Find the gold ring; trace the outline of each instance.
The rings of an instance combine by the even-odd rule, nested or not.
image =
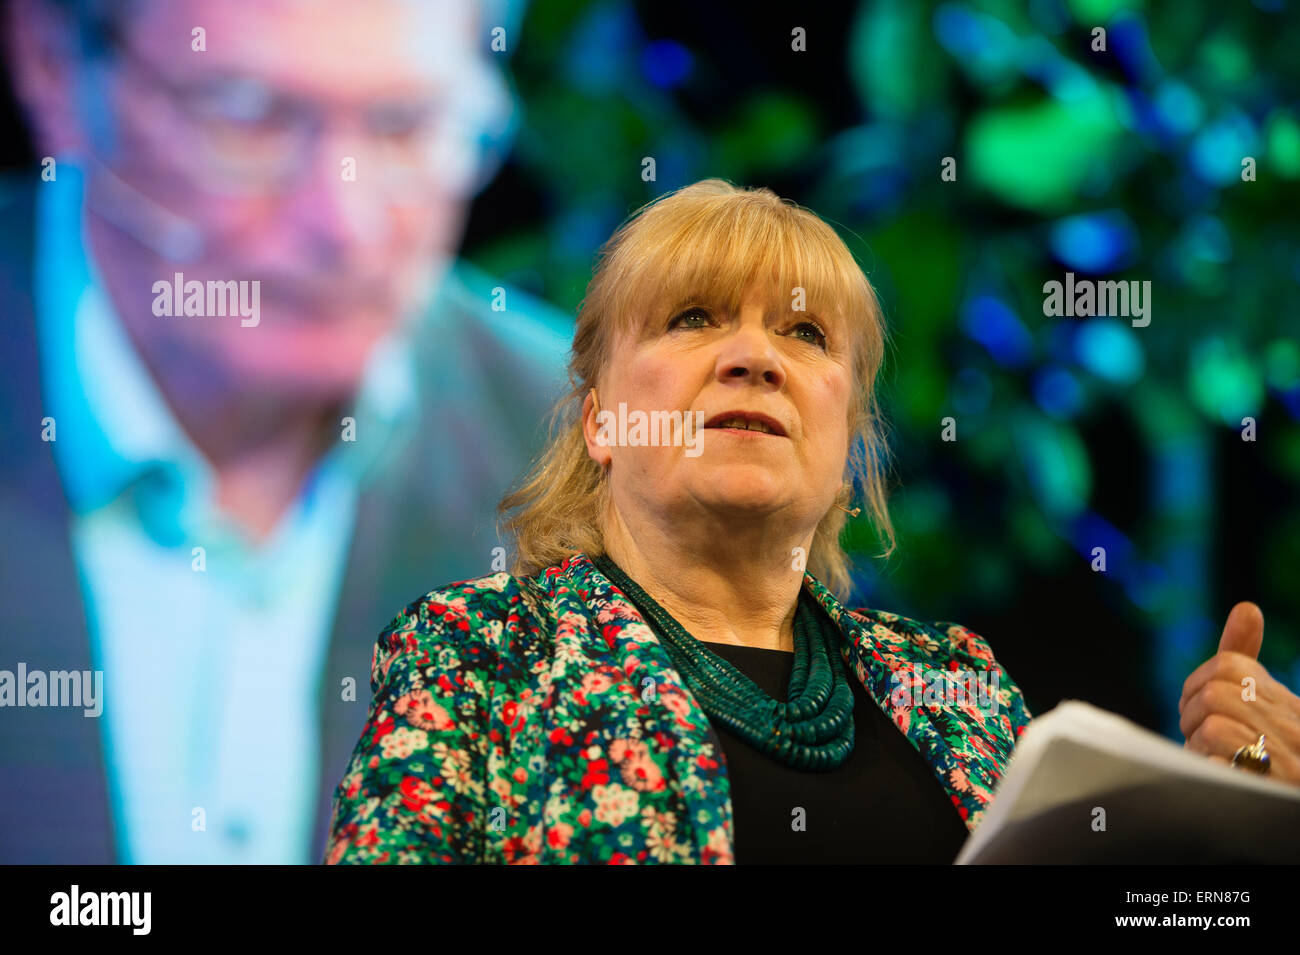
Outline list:
[[[1244,745],[1235,752],[1231,762],[1234,767],[1244,769],[1263,775],[1269,774],[1271,761],[1265,743],[1265,735],[1261,734],[1255,743]]]

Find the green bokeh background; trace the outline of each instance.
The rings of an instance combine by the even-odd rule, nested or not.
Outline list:
[[[887,562],[871,558],[880,543],[865,517],[851,523],[844,540],[859,558],[861,602],[930,620],[957,620],[986,635],[1037,713],[1072,695],[1126,714],[1178,739],[1176,703],[1184,677],[1213,651],[1229,607],[1253,599],[1266,611],[1263,662],[1279,680],[1300,688],[1300,228],[1300,14],[1291,2],[879,2],[823,4],[776,14],[723,3],[685,13],[649,3],[542,1],[529,5],[509,57],[522,123],[506,167],[476,203],[465,254],[489,271],[577,312],[598,246],[629,213],[652,198],[708,176],[765,187],[808,207],[836,226],[883,297],[892,345],[881,383],[896,464],[891,508],[901,547]],[[1151,324],[1135,328],[1127,316],[1046,317],[1043,286],[1070,271],[1080,278],[1151,282]],[[957,441],[940,440],[943,419],[956,422]],[[1106,548],[1106,571],[1093,569],[1096,546]],[[642,179],[644,157],[655,159],[654,181]],[[941,178],[946,157],[955,162],[956,180]],[[795,29],[804,29],[805,50],[791,49]]]

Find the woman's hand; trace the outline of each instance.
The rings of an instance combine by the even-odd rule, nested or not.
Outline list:
[[[1185,682],[1179,704],[1180,728],[1186,738],[1185,747],[1229,765],[1239,747],[1255,743],[1262,733],[1270,759],[1269,778],[1300,785],[1300,698],[1268,673],[1257,660],[1263,637],[1263,613],[1255,603],[1243,602],[1232,607],[1221,637],[1218,652],[1192,672]]]

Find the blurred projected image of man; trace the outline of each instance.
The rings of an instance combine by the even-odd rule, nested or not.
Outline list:
[[[29,126],[34,165],[1,187],[0,293],[5,303],[0,514],[8,531],[0,581],[0,618],[12,671],[102,673],[102,714],[88,719],[81,708],[35,705],[0,708],[0,858],[10,862],[319,862],[332,792],[365,720],[374,634],[430,579],[468,578],[494,557],[493,505],[540,444],[539,423],[558,392],[571,327],[565,317],[514,289],[496,294],[497,283],[455,257],[471,200],[493,174],[515,125],[509,87],[488,44],[494,26],[514,27],[521,10],[468,0],[247,0],[10,0],[7,26],[8,79]]]

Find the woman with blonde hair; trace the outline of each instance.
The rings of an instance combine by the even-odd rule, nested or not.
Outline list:
[[[844,607],[852,581],[839,535],[859,499],[890,552],[894,540],[885,502],[885,446],[874,388],[886,341],[875,293],[842,240],[819,217],[769,192],[708,179],[660,198],[633,215],[604,246],[577,318],[570,369],[572,388],[557,408],[555,439],[520,486],[502,502],[515,570],[436,589],[407,606],[379,637],[373,662],[370,717],[337,793],[327,862],[950,862],[979,819],[1030,716],[1022,696],[981,637],[954,623],[923,623],[880,610]]]

